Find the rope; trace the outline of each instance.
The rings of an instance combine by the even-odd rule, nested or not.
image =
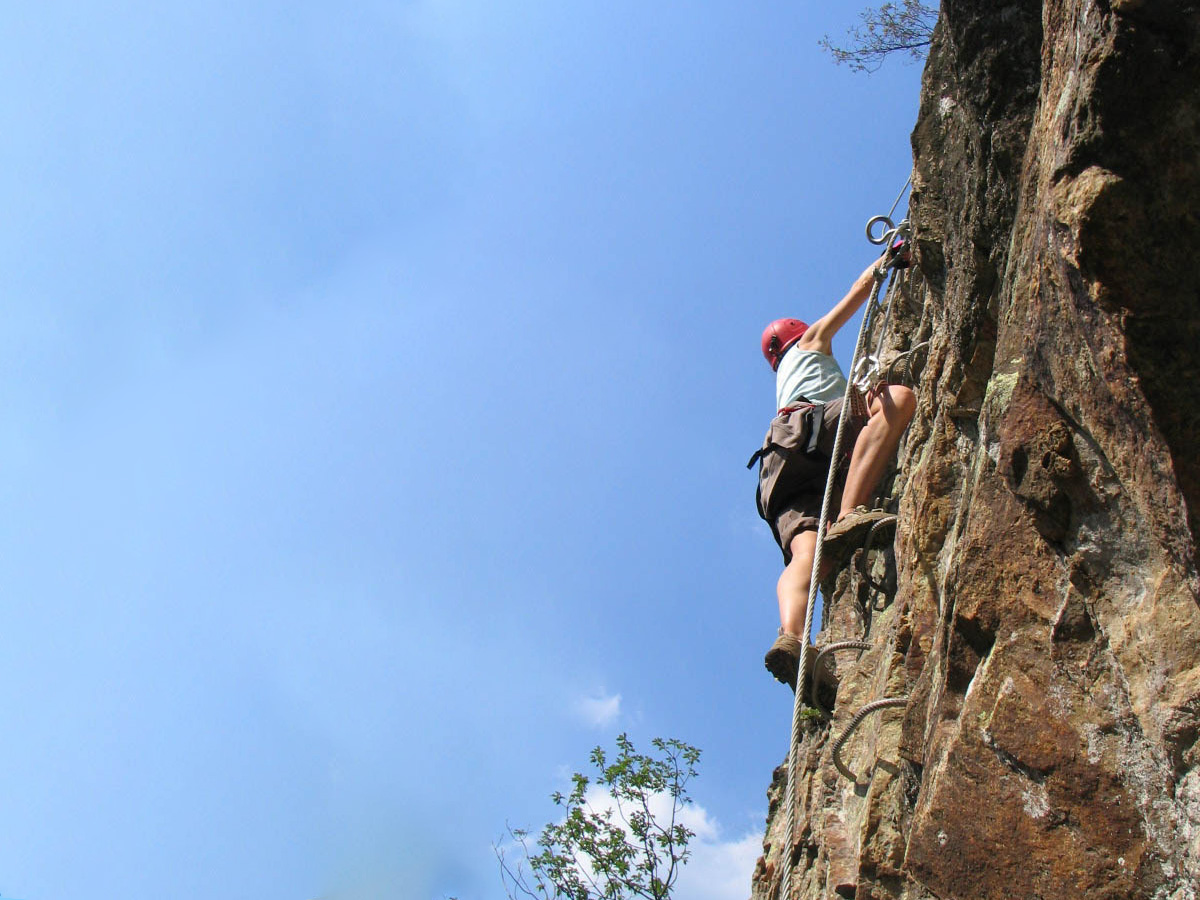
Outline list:
[[[897,697],[877,700],[867,704],[854,716],[847,728],[834,744],[832,751],[832,758],[835,766],[842,775],[853,782],[857,782],[857,776],[841,760],[840,751],[853,733],[867,716],[875,712],[889,708],[907,706],[909,697]]]
[[[912,181],[911,174],[904,186],[902,188],[887,215],[887,218],[890,220],[904,195],[911,185]]]
[[[809,644],[827,521],[845,434],[848,411],[852,403],[851,392],[855,389],[853,383],[847,379],[820,515],[818,522],[817,539],[812,567],[800,657],[798,661],[797,682],[793,708],[788,767],[788,806],[787,831],[789,847],[794,835],[796,806],[795,790],[797,781],[798,757]],[[877,298],[890,270],[878,269],[859,331],[853,358],[857,360],[861,354],[868,333],[878,308]],[[787,898],[792,866],[786,865],[781,883],[781,897]]]
[[[911,183],[911,177],[902,189],[887,216],[877,216],[867,223],[867,238],[872,243],[885,245],[857,338],[845,391],[819,518],[798,668],[789,747],[787,787],[787,836],[789,851],[795,834],[797,777],[799,761],[800,727],[802,722],[810,638],[825,536],[834,485],[841,460],[848,410],[865,407],[865,401],[856,385],[855,372],[860,363],[867,338],[880,308],[879,295],[884,283],[888,281],[887,302],[880,337],[880,347],[886,333],[893,297],[891,289],[895,272],[892,246],[897,237],[908,237],[909,227],[906,219],[897,227],[890,218]],[[784,867],[780,888],[780,900],[789,900],[792,866],[790,860]],[[878,221],[887,225],[883,234],[876,239],[872,230]],[[867,372],[878,371],[878,362],[876,358]],[[814,667],[813,687],[814,693],[818,676]]]

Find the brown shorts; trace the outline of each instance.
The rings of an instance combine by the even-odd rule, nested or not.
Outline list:
[[[773,534],[782,551],[786,566],[791,560],[790,544],[797,535],[804,531],[817,529],[824,495],[825,483],[823,479],[812,484],[812,490],[802,491],[792,498],[771,524]],[[837,399],[825,404],[820,444],[828,453],[832,451],[843,401]],[[849,456],[865,422],[850,415],[847,424],[842,446],[845,456]],[[840,505],[842,486],[845,475],[844,465],[835,480],[830,503],[830,515],[835,515]]]

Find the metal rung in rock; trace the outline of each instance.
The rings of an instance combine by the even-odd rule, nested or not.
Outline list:
[[[821,649],[816,658],[813,669],[812,700],[813,707],[828,721],[832,718],[832,712],[819,701],[819,687],[824,670],[823,663],[827,655],[836,652],[847,650],[867,650],[873,646],[870,642],[855,640],[848,640],[830,644]]]
[[[882,529],[895,526],[898,517],[892,515],[873,524],[866,536],[862,553],[859,559],[859,568],[862,578],[871,589],[882,594],[887,594],[886,586],[877,582],[871,577],[868,566],[869,555],[874,546],[876,536]]]
[[[842,775],[853,782],[857,782],[857,775],[842,762],[840,754],[841,749],[866,717],[872,713],[886,709],[906,706],[909,700],[908,696],[907,697],[886,698],[869,703],[856,714],[846,729],[833,745],[832,758],[835,766]]]

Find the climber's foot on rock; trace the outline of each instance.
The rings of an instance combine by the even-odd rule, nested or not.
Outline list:
[[[769,672],[779,681],[790,686],[795,691],[798,662],[803,644],[798,636],[785,632],[781,632],[765,656],[764,663]]]
[[[896,517],[887,511],[859,506],[847,513],[828,528],[823,545],[823,553],[830,561],[846,557],[856,546],[861,546],[872,527],[878,524],[877,538],[889,539],[894,532]]]

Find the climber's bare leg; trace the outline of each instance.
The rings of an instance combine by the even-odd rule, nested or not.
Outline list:
[[[905,430],[915,411],[916,400],[911,388],[895,385],[885,385],[871,395],[869,405],[870,419],[859,435],[854,448],[844,490],[839,518],[858,505],[867,505],[886,467],[895,454]],[[803,634],[810,589],[817,534],[816,530],[805,530],[794,536],[790,544],[791,560],[776,583],[782,631],[799,636]]]
[[[855,444],[844,487],[838,520],[857,506],[867,506],[884,472],[897,450],[900,441],[915,411],[916,399],[912,390],[902,385],[884,385],[872,394],[869,407],[870,419],[860,433]]]
[[[791,561],[785,568],[778,581],[777,586],[781,624],[784,631],[799,636],[803,634],[817,534],[816,530],[805,530],[796,535],[791,541],[790,548],[792,554]]]

